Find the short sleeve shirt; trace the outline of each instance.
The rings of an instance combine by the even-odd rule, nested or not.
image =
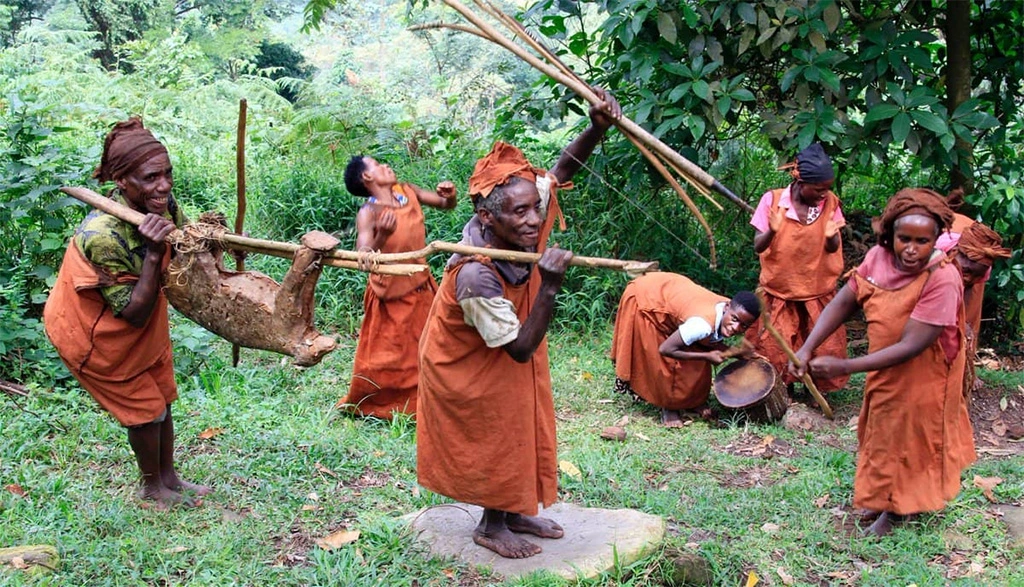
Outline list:
[[[761,198],[750,222],[758,232],[766,232],[770,229],[769,220],[773,198],[773,190],[768,190]],[[799,223],[799,218],[792,204],[791,187],[787,186],[780,195],[778,205],[788,209],[785,217]],[[831,219],[837,223],[841,223],[845,220],[840,207],[838,205]]]
[[[99,210],[91,211],[77,229],[72,241],[92,264],[107,272],[113,278],[127,274],[140,276],[146,253],[146,244],[137,227]],[[135,284],[116,284],[97,288],[115,315],[120,314],[130,301]],[[176,226],[181,227],[186,222],[182,213],[173,196],[169,199],[167,211],[162,216],[173,221]],[[129,205],[126,199],[117,189],[110,196],[112,200],[125,206]]]
[[[704,319],[696,316],[688,318],[677,328],[685,345],[690,346],[700,341],[707,339],[711,342],[718,342],[722,340],[720,333],[721,323],[724,313],[726,302],[720,302],[715,306],[716,316],[714,327]]]

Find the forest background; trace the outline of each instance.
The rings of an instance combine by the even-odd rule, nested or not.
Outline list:
[[[471,207],[464,195],[472,164],[498,138],[521,145],[537,164],[551,164],[570,136],[587,123],[580,101],[498,47],[462,33],[408,32],[409,24],[455,19],[453,12],[436,3],[241,0],[4,0],[0,5],[0,126],[0,379],[48,382],[62,371],[42,333],[39,316],[68,238],[86,210],[56,190],[61,185],[97,186],[91,176],[106,132],[114,121],[138,114],[169,147],[175,168],[175,195],[192,218],[205,209],[235,213],[235,133],[239,99],[248,100],[247,166],[249,213],[245,228],[252,236],[292,242],[312,228],[338,233],[351,248],[353,218],[360,203],[343,189],[342,171],[350,155],[365,152],[391,164],[402,179],[428,187],[451,178],[463,194],[454,214],[428,214],[428,239],[457,240]],[[590,83],[612,89],[630,117],[703,167],[752,205],[764,191],[788,183],[776,167],[812,141],[823,141],[837,164],[837,185],[850,225],[844,235],[851,264],[871,245],[869,220],[903,186],[966,187],[967,212],[1001,232],[1015,256],[997,264],[985,306],[987,344],[1011,353],[1024,325],[1024,198],[1021,193],[1024,139],[1021,9],[1019,2],[692,1],[614,0],[579,2],[547,0],[525,6],[505,6],[541,35]],[[748,214],[726,201],[721,209],[697,200],[715,235],[718,265],[712,269],[709,246],[695,218],[623,138],[613,131],[564,199],[570,228],[555,239],[578,254],[657,260],[663,269],[683,273],[714,290],[728,292],[755,285],[757,271]],[[572,271],[559,302],[558,327],[589,331],[609,323],[625,279],[610,273]],[[318,319],[324,329],[347,337],[359,324],[364,274],[328,270],[318,286]],[[249,265],[279,277],[285,264],[261,257]]]
[[[481,570],[413,554],[412,539],[397,516],[447,501],[416,486],[414,422],[352,419],[331,408],[347,387],[366,277],[360,272],[326,268],[317,287],[317,327],[339,338],[339,348],[313,369],[297,370],[270,353],[247,350],[233,369],[224,342],[172,312],[172,338],[181,399],[175,409],[182,472],[217,489],[203,507],[168,514],[143,510],[132,497],[136,472],[121,429],[69,377],[43,334],[39,316],[69,237],[88,209],[57,191],[62,184],[101,187],[90,178],[111,124],[136,113],[168,145],[175,168],[175,194],[189,216],[213,209],[235,216],[235,140],[239,99],[248,100],[246,231],[256,237],[295,242],[308,229],[336,232],[350,249],[358,200],[345,191],[341,174],[350,155],[365,152],[393,165],[402,179],[428,187],[450,178],[460,190],[454,212],[426,211],[428,238],[456,241],[471,209],[464,190],[474,162],[498,138],[521,145],[537,165],[551,165],[568,140],[586,124],[584,105],[502,50],[466,34],[408,32],[408,25],[456,18],[435,3],[236,0],[0,0],[0,381],[24,384],[27,396],[0,394],[0,546],[42,542],[57,545],[65,563],[50,580],[0,574],[0,584],[195,585],[493,584],[498,580]],[[1020,194],[1024,160],[1022,8],[1018,1],[685,1],[564,1],[502,6],[538,32],[589,82],[613,89],[628,116],[707,169],[749,204],[789,179],[775,168],[812,140],[823,142],[837,164],[837,190],[850,224],[843,238],[851,267],[871,244],[870,218],[903,186],[967,187],[966,212],[1001,232],[1015,256],[996,265],[985,303],[984,344],[1019,366],[1024,318],[1024,197]],[[1024,578],[994,505],[1022,499],[1020,448],[1005,439],[1007,423],[1021,424],[1022,371],[981,367],[989,409],[974,420],[982,458],[965,473],[962,495],[944,511],[878,542],[861,538],[849,510],[862,374],[829,400],[839,416],[829,429],[811,432],[723,417],[723,428],[696,423],[678,432],[659,427],[655,413],[610,392],[614,375],[607,357],[614,308],[627,278],[618,273],[571,269],[561,294],[550,341],[561,456],[577,470],[560,474],[560,501],[590,507],[639,509],[667,520],[667,542],[646,557],[579,585],[663,585],[673,573],[669,548],[697,553],[710,565],[711,585],[747,584],[754,572],[768,585],[1019,584]],[[697,198],[715,234],[717,268],[699,222],[614,129],[561,199],[569,226],[554,239],[579,254],[654,260],[723,294],[757,283],[749,214],[724,201],[722,210]],[[333,551],[316,546],[316,538],[354,529],[363,532],[355,543]],[[280,279],[287,262],[252,254],[246,264]],[[628,427],[629,441],[608,444],[597,433],[616,421]],[[526,578],[514,585],[565,584]],[[864,341],[851,339],[851,352],[863,352]],[[439,276],[443,255],[429,260]]]

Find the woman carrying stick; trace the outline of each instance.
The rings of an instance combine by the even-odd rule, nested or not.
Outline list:
[[[856,507],[867,509],[875,520],[866,532],[883,536],[908,515],[940,509],[959,492],[961,471],[975,459],[971,426],[962,389],[965,364],[963,286],[958,270],[935,245],[940,232],[949,229],[954,215],[939,194],[920,188],[901,190],[890,199],[876,227],[880,243],[868,251],[864,261],[822,313],[802,348],[795,354],[804,368],[790,367],[790,372],[797,377],[806,369],[817,379],[868,371],[857,431],[859,443],[853,502]],[[863,309],[868,325],[869,354],[853,358],[813,355],[814,350],[858,307]]]

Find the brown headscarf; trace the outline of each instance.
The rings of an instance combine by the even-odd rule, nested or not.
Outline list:
[[[100,164],[92,176],[102,182],[115,181],[119,179],[132,171],[143,162],[160,153],[167,154],[167,150],[163,144],[152,135],[143,125],[142,120],[138,117],[132,117],[127,120],[116,123],[105,139],[103,152]]]
[[[936,192],[925,188],[904,188],[891,197],[887,203],[881,217],[874,219],[872,223],[875,232],[879,237],[879,243],[886,248],[891,248],[895,221],[900,217],[912,214],[927,216],[933,218],[940,231],[948,231],[952,225],[955,213],[947,204],[945,198]]]
[[[469,181],[469,194],[475,203],[478,197],[487,198],[494,188],[505,183],[512,177],[519,177],[534,183],[538,176],[543,176],[547,174],[547,170],[533,167],[522,152],[514,146],[498,140],[494,145],[491,150],[485,157],[478,160]]]
[[[999,234],[984,224],[976,222],[964,229],[955,248],[971,260],[990,267],[997,258],[1008,258],[1012,255],[1010,249],[1001,246],[1002,240]]]

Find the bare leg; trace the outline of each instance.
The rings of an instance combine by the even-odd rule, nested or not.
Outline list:
[[[149,424],[128,428],[128,437],[130,445],[136,457],[141,474],[141,485],[138,494],[141,499],[157,502],[158,506],[165,508],[182,501],[182,496],[169,488],[164,483],[161,476],[161,435],[162,423],[153,422]]]
[[[564,536],[564,531],[561,526],[552,520],[547,518],[521,515],[521,514],[506,513],[505,520],[510,531],[517,533],[528,533],[543,538],[557,539]]]
[[[506,558],[527,558],[538,554],[543,550],[540,546],[523,539],[512,533],[506,521],[507,512],[490,509],[485,509],[478,525],[473,533],[473,539],[475,543],[493,551]]]
[[[212,490],[206,486],[196,484],[180,479],[176,472],[174,464],[174,427],[170,403],[168,404],[166,417],[161,427],[161,448],[160,475],[166,487],[176,492],[189,491],[201,496],[209,494]]]

